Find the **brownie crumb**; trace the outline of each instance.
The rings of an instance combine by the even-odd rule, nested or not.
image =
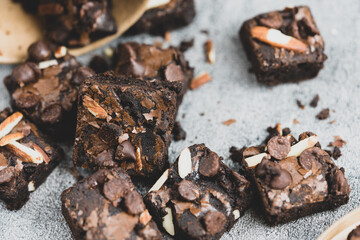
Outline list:
[[[202,32],[201,33],[208,35],[209,35],[209,31],[205,29],[204,29],[200,31]]]
[[[199,116],[204,116],[206,114],[203,112],[199,114],[201,115]]]
[[[333,124],[337,121],[335,120],[333,120],[329,122],[329,124]]]
[[[290,128],[285,128],[283,129],[282,130],[282,135],[285,136],[291,133],[291,132]]]
[[[241,163],[242,162],[243,154],[244,150],[248,147],[244,146],[241,148],[240,149],[234,146],[232,146],[229,150],[230,154],[230,158],[232,161]]]
[[[179,122],[175,122],[172,132],[173,137],[174,141],[176,141],[185,140],[186,138],[186,131],[184,130]]]
[[[96,55],[90,60],[89,67],[92,68],[97,74],[102,73],[103,73],[109,70],[110,68],[108,63],[104,57],[97,55]]]
[[[339,136],[334,136],[335,141],[334,142],[330,142],[328,146],[330,147],[332,146],[340,148],[344,146],[344,145],[348,143]]]
[[[272,137],[281,135],[282,133],[282,128],[280,123],[278,123],[273,127],[269,126],[266,130],[268,133],[268,135],[264,142],[266,144]]]
[[[342,155],[341,151],[339,147],[335,146],[332,153],[332,157],[336,160],[340,157],[342,156]]]
[[[299,108],[301,108],[303,111],[305,108],[305,107],[300,100],[297,99],[296,102]]]
[[[293,119],[293,124],[299,124],[300,123],[297,119]]]
[[[316,108],[320,99],[318,94],[316,94],[310,103],[310,106],[314,108]]]
[[[325,108],[327,109],[324,109],[319,113],[316,115],[316,118],[320,119],[318,120],[323,120],[327,119],[330,115],[330,111],[329,108]]]
[[[229,126],[235,123],[237,121],[234,119],[229,119],[227,120],[222,122],[223,125]]]
[[[211,64],[214,64],[215,62],[215,54],[214,45],[212,41],[212,40],[208,39],[210,40],[207,40],[204,44],[204,48],[206,59],[207,62]]]
[[[205,73],[207,72],[203,73],[199,75],[193,79],[191,80],[190,85],[190,89],[192,90],[196,89],[205,84],[211,80],[211,76],[207,73]]]
[[[192,40],[183,40],[180,44],[179,49],[181,52],[185,52],[186,51],[194,46],[194,38],[190,39]]]

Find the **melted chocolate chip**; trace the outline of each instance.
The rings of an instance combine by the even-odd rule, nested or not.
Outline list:
[[[139,214],[145,211],[145,206],[143,202],[143,200],[140,194],[135,191],[131,191],[133,192],[128,192],[125,196],[125,200],[124,202],[125,206],[130,214]]]
[[[331,187],[331,190],[337,194],[347,194],[351,191],[350,190],[347,180],[344,175],[343,171],[342,171],[338,169],[334,174],[333,179],[333,183]]]
[[[119,178],[113,178],[104,184],[103,188],[103,192],[106,198],[107,198],[111,201],[116,201],[125,196],[125,195],[130,188],[130,186],[128,182],[123,179]]]
[[[321,149],[317,147],[313,147],[307,149],[302,152],[299,158],[299,165],[303,167],[305,169],[310,170],[312,166],[312,162],[315,161],[319,161],[323,159],[321,158],[328,158],[330,157],[326,152]]]
[[[42,61],[49,60],[52,56],[52,52],[49,46],[46,42],[43,41],[39,41],[34,43],[28,48],[28,51],[29,59],[36,62],[40,62]]]
[[[106,122],[102,124],[100,129],[99,130],[98,135],[100,139],[106,143],[110,144],[114,144],[118,142],[119,135],[120,137],[122,133],[122,132],[121,128],[117,125],[112,123],[108,123]]]
[[[0,171],[0,184],[2,184],[10,182],[13,177],[14,177],[15,173],[15,168],[13,166],[9,166],[11,167],[8,167]]]
[[[186,180],[182,180],[179,184],[178,189],[179,194],[186,200],[191,201],[193,201],[199,198],[199,189],[197,186],[197,185],[190,181]]]
[[[115,155],[115,160],[121,161],[128,160],[136,160],[136,156],[135,149],[131,142],[127,140],[123,142],[117,147]]]
[[[95,73],[92,69],[91,69],[87,67],[80,67],[75,74],[74,73],[72,80],[71,78],[71,82],[77,85],[79,85],[88,78],[96,74]]]
[[[272,12],[262,16],[259,20],[259,23],[264,26],[271,28],[279,29],[282,25],[283,21],[283,19],[280,13],[278,12]]]
[[[268,152],[269,152],[271,156],[279,160],[284,159],[290,151],[291,146],[289,141],[286,137],[280,136],[275,136],[270,139],[267,145]]]
[[[41,120],[45,123],[49,124],[53,124],[59,122],[61,122],[60,121],[62,117],[62,107],[58,104],[52,104],[44,109],[41,115]]]
[[[109,70],[110,68],[109,64],[108,63],[104,57],[97,55],[91,58],[89,65],[91,69],[92,68],[96,73],[103,73]]]
[[[203,157],[200,161],[199,172],[200,174],[206,177],[211,177],[215,176],[218,172],[220,168],[220,159],[218,155],[214,152],[211,151]]]
[[[208,212],[204,217],[204,221],[206,228],[207,231],[212,235],[214,235],[218,233],[223,231],[227,222],[226,216],[221,212],[217,211],[213,211],[215,212]]]
[[[184,77],[183,72],[180,66],[179,66],[174,63],[172,63],[167,66],[166,67],[164,71],[165,79],[170,82],[172,82],[183,81]]]
[[[117,70],[117,72],[119,72],[123,74],[128,75],[139,77],[144,75],[146,67],[144,62],[140,61],[137,61],[131,58],[129,61],[124,64],[121,65]]]
[[[29,84],[37,81],[41,73],[40,70],[36,64],[32,63],[25,63],[20,65],[15,68],[14,69],[12,73],[12,78],[21,86]]]
[[[292,178],[289,172],[285,170],[281,169],[277,174],[273,176],[270,182],[270,187],[274,189],[281,190],[285,188],[291,184]]]
[[[28,109],[36,107],[39,103],[40,101],[40,97],[30,92],[25,92],[23,93],[15,98],[14,97],[15,103],[15,105],[19,108],[24,109]]]

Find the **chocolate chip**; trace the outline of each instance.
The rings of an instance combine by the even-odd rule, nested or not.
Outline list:
[[[226,217],[222,212],[216,211],[212,211],[214,212],[209,211],[209,212],[205,214],[204,218],[204,222],[206,227],[207,232],[211,234],[212,235],[214,235],[223,231],[226,225],[227,221]]]
[[[322,160],[320,159],[325,157],[329,158],[329,155],[324,151],[317,147],[311,147],[313,148],[309,148],[303,151],[300,156],[298,162],[299,160],[299,165],[305,169],[310,170],[312,167],[312,162],[314,161],[318,161]]]
[[[286,136],[291,133],[291,130],[289,128],[286,128],[282,129],[282,135],[285,136]]]
[[[318,94],[316,94],[310,103],[310,106],[314,108],[316,108],[320,99]]]
[[[331,191],[336,193],[336,195],[344,194],[344,195],[349,193],[350,191],[350,189],[347,180],[344,175],[343,171],[337,169],[333,176],[332,181]]]
[[[140,194],[135,191],[130,191],[132,192],[128,192],[125,196],[125,203],[124,201],[125,206],[130,214],[139,214],[145,211],[145,206],[143,202],[143,200]]]
[[[28,49],[28,51],[29,59],[36,62],[40,62],[42,61],[49,60],[52,56],[52,52],[49,46],[46,42],[42,41],[38,41],[30,45],[30,46]]]
[[[134,146],[132,144],[129,140],[123,142],[117,147],[115,155],[115,160],[121,161],[128,160],[136,160],[136,155]]]
[[[194,38],[190,39],[192,40],[185,40],[181,41],[179,48],[180,51],[183,52],[187,51],[190,48],[194,46]]]
[[[109,168],[111,167],[112,168],[117,166],[117,163],[113,161],[114,157],[114,151],[113,149],[109,149],[101,152],[96,156],[96,164],[99,166]]]
[[[114,144],[118,142],[119,135],[120,137],[122,133],[122,132],[121,128],[117,125],[112,123],[108,123],[106,122],[102,124],[98,132],[98,135],[103,142],[110,144]]]
[[[199,172],[200,174],[206,177],[211,177],[215,176],[218,172],[220,168],[220,159],[218,155],[214,152],[211,151],[205,155],[200,161]]]
[[[267,145],[268,152],[269,152],[271,156],[279,160],[284,159],[290,151],[291,146],[289,141],[286,137],[280,136],[275,136],[270,139]]]
[[[30,83],[36,82],[38,79],[41,73],[40,70],[36,64],[32,63],[25,63],[20,65],[15,68],[14,69],[12,73],[12,77],[21,87]]]
[[[132,58],[136,58],[136,53],[133,48],[130,44],[119,44],[116,49],[116,55],[115,55],[117,60],[115,61],[117,62],[121,64],[122,64],[128,61],[128,59]]]
[[[318,120],[323,120],[327,119],[330,115],[330,111],[329,108],[325,108],[327,109],[324,109],[319,113],[316,115],[316,118],[320,119]]]
[[[71,80],[72,83],[78,85],[79,85],[88,78],[96,74],[95,73],[92,69],[91,69],[87,67],[80,67],[77,71],[73,76]]]
[[[285,188],[291,184],[292,178],[289,172],[285,170],[281,169],[276,175],[272,176],[272,178],[270,182],[270,187],[274,189],[281,190]]]
[[[120,74],[124,74],[133,76],[138,77],[143,76],[145,73],[146,67],[144,62],[142,61],[137,61],[131,58],[129,61],[121,65],[117,68],[117,72]]]
[[[103,188],[103,192],[106,198],[107,198],[111,201],[116,201],[125,196],[125,195],[130,188],[130,186],[128,182],[126,180],[118,178],[113,178],[104,184]]]
[[[0,184],[2,184],[10,182],[15,175],[15,168],[12,166],[10,166],[0,171]]]
[[[266,177],[270,172],[269,173],[270,169],[277,167],[275,166],[277,165],[273,162],[272,162],[265,158],[263,158],[261,162],[256,166],[255,173],[256,176],[262,178]]]
[[[268,27],[271,28],[279,29],[282,25],[283,21],[283,19],[280,13],[278,12],[271,12],[267,14],[262,16],[259,20],[259,22],[260,24]]]
[[[335,160],[339,159],[338,158],[342,156],[342,155],[341,151],[339,147],[335,146],[331,155],[332,155]]]
[[[242,153],[244,158],[245,158],[256,155],[261,153],[261,149],[259,147],[255,147],[251,146],[253,147],[245,148]]]
[[[90,59],[89,67],[93,69],[96,73],[103,73],[109,70],[110,68],[108,63],[104,57],[97,55],[93,57],[92,57],[91,61]]]
[[[183,81],[184,77],[181,67],[175,64],[176,63],[172,63],[167,66],[166,67],[164,71],[164,75],[166,80],[170,82],[172,82]]]
[[[186,131],[184,131],[184,130],[178,121],[176,121],[173,128],[172,133],[174,141],[176,141],[185,140],[186,138]]]
[[[52,104],[44,109],[41,114],[41,121],[42,119],[43,123],[50,124],[59,123],[62,118],[62,109],[61,105],[57,104]]]
[[[40,101],[40,97],[30,92],[24,92],[18,96],[14,97],[15,104],[18,108],[25,109],[29,109],[34,108],[38,105]]]
[[[199,189],[197,185],[190,181],[186,180],[182,180],[179,184],[178,187],[178,191],[180,195],[180,196],[189,201],[193,201],[199,198]]]

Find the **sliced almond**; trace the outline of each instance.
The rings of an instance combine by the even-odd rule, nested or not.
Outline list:
[[[251,29],[251,36],[274,47],[284,48],[295,52],[302,53],[308,50],[308,46],[301,41],[293,37],[284,34],[280,31],[276,29],[264,27],[262,26],[256,26]]]
[[[319,142],[319,137],[315,135],[314,135],[300,141],[291,147],[291,149],[287,156],[288,157],[294,156],[296,157],[300,156],[301,153],[305,150],[312,147],[318,142]]]
[[[50,158],[49,157],[41,147],[34,143],[33,146],[34,150],[41,154],[42,157],[46,164],[48,164],[50,162]]]
[[[144,225],[146,225],[152,218],[152,217],[149,213],[147,209],[142,213],[141,214],[139,220],[140,223]]]
[[[87,108],[89,112],[97,118],[102,119],[106,119],[108,116],[107,112],[94,100],[88,96],[86,94],[83,99],[83,105]]]
[[[170,31],[166,31],[164,35],[164,38],[166,42],[170,42],[171,40],[171,32]]]
[[[169,4],[171,0],[149,0],[147,6],[147,10],[154,8],[156,8]]]
[[[184,179],[186,176],[192,172],[192,166],[191,153],[189,148],[186,148],[181,151],[178,161],[178,172],[180,177]]]
[[[190,89],[194,90],[195,89],[196,89],[205,84],[211,80],[211,76],[207,73],[204,73],[200,74],[196,77],[193,79],[192,80],[190,84]]]
[[[5,119],[0,125],[0,139],[2,138],[11,132],[14,127],[22,120],[23,116],[23,114],[19,112],[15,112],[15,113]]]
[[[204,45],[205,52],[207,61],[212,64],[216,63],[215,62],[215,51],[214,46],[212,40],[207,40]]]
[[[136,154],[135,152],[136,158],[136,162],[137,168],[138,170],[142,170],[142,166],[141,155],[141,149],[138,147],[136,150]]]
[[[67,53],[67,48],[65,46],[61,46],[59,47],[58,47],[54,53],[55,58],[60,58],[64,57]]]
[[[158,191],[163,185],[167,180],[168,178],[169,173],[169,169],[167,169],[155,183],[151,188],[149,191],[150,192],[154,191]]]
[[[109,58],[112,58],[114,54],[114,50],[110,47],[106,47],[104,50],[104,55]]]
[[[38,65],[40,69],[44,69],[52,66],[58,65],[58,61],[54,59],[50,60],[44,61],[38,63]]]
[[[248,167],[251,168],[255,167],[256,166],[261,162],[264,157],[268,157],[270,155],[266,153],[261,153],[247,158],[245,158],[245,162],[246,162]]]
[[[21,161],[25,162],[29,162],[39,164],[43,162],[43,158],[41,154],[38,152],[18,142],[14,141],[12,141],[6,145],[7,148],[20,158]]]
[[[162,224],[163,228],[172,236],[176,235],[175,234],[175,230],[173,222],[172,211],[170,207],[166,207],[165,210],[167,213],[168,214],[163,217]]]
[[[16,141],[21,139],[24,138],[24,134],[20,132],[15,132],[17,133],[12,133],[7,135],[2,138],[1,138],[0,142],[0,146],[2,147],[6,145],[12,141]]]
[[[232,212],[235,220],[237,220],[240,216],[240,211],[236,209],[237,210],[235,210]]]
[[[28,191],[31,192],[35,191],[35,185],[34,181],[30,181],[28,184]]]

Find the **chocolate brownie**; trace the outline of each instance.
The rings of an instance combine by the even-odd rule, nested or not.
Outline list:
[[[171,30],[186,26],[192,22],[195,16],[195,9],[194,0],[163,0],[159,1],[155,0],[150,0],[148,3],[148,10],[144,14],[125,34],[132,35],[142,33],[148,33],[154,35],[164,35],[165,32]]]
[[[275,85],[290,82],[296,82],[315,77],[322,68],[327,57],[324,53],[324,42],[312,16],[309,8],[305,6],[297,6],[299,7],[286,8],[281,11],[277,11],[261,14],[251,19],[244,22],[239,33],[243,46],[248,58],[251,62],[254,71],[258,81],[267,85]]]
[[[122,240],[129,239],[147,239],[149,240],[162,239],[161,234],[151,216],[145,206],[141,195],[136,191],[130,178],[124,170],[120,168],[116,168],[109,170],[101,169],[89,177],[80,181],[70,188],[64,191],[61,196],[62,206],[62,212],[76,240],[85,239],[92,239],[96,240],[115,239]]]
[[[151,81],[145,81],[130,77],[115,77],[111,71],[88,79],[81,87],[78,105],[77,125],[73,159],[75,165],[92,169],[118,167],[124,168],[132,175],[152,178],[156,178],[168,167],[168,149],[171,139],[171,132],[174,126],[176,110],[176,93],[163,86],[161,82],[155,80]]]
[[[288,222],[314,213],[335,208],[347,203],[349,199],[350,187],[345,177],[343,168],[338,168],[327,152],[321,149],[318,136],[310,132],[303,132],[297,141],[291,134],[284,136],[280,128],[277,135],[270,138],[264,145],[255,147],[246,148],[243,152],[243,163],[245,167],[247,175],[252,179],[253,185],[257,191],[263,206],[266,218],[271,225]]]
[[[170,88],[179,92],[178,97],[178,106],[181,103],[183,96],[187,90],[189,83],[193,77],[193,70],[185,59],[183,53],[176,48],[172,47],[164,49],[151,45],[141,44],[134,42],[130,42],[128,43],[120,43],[117,47],[114,56],[114,63],[115,73],[118,75],[128,75],[138,77],[144,79],[151,79],[156,78],[166,83]]]
[[[220,239],[224,232],[229,230],[249,206],[251,197],[250,184],[245,178],[222,163],[222,158],[202,144],[190,146],[182,151],[174,164],[167,170],[163,174],[154,185],[144,199],[151,214],[160,227],[166,230],[166,232],[178,239]]]
[[[352,230],[350,234],[348,235],[347,240],[360,240],[360,225],[358,226],[353,230]]]
[[[63,152],[60,148],[50,141],[40,132],[36,126],[27,119],[19,112],[12,113],[9,107],[0,112],[0,199],[6,203],[8,209],[13,210],[19,209],[28,201],[30,193],[34,191],[45,181],[48,176],[63,158]]]
[[[66,47],[53,45],[43,41],[39,41],[34,43],[29,47],[28,52],[29,57],[28,61],[14,68],[12,74],[4,79],[4,82],[11,95],[11,104],[13,108],[22,112],[47,133],[52,137],[58,139],[67,139],[74,134],[75,128],[76,116],[77,88],[84,79],[94,74],[90,68],[82,67],[72,55],[68,54]]]

